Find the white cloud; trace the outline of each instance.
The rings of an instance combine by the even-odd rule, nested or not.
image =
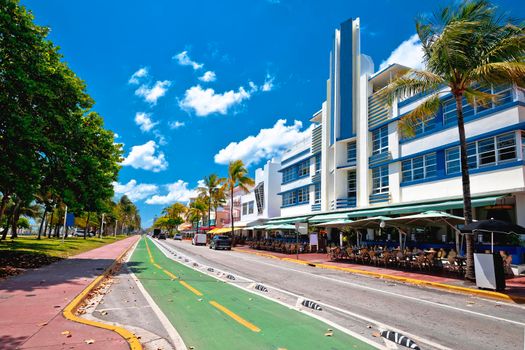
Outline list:
[[[132,201],[141,200],[154,194],[158,192],[158,186],[153,184],[138,184],[136,180],[132,179],[126,184],[121,184],[117,182],[113,182],[114,191],[116,195],[125,195]]]
[[[139,78],[142,78],[147,76],[148,74],[148,68],[144,67],[142,68],[141,68],[134,73],[133,74],[128,81],[129,84],[139,84]]]
[[[241,103],[245,100],[250,98],[251,94],[245,90],[242,86],[236,91],[232,90],[221,93],[216,93],[212,88],[203,89],[199,84],[186,90],[185,95],[182,101],[179,101],[180,108],[187,111],[194,111],[197,116],[206,116],[213,113],[219,113],[225,115],[230,107]]]
[[[120,138],[120,135],[116,133],[114,133],[114,139],[116,139]]]
[[[135,95],[143,97],[146,101],[150,103],[155,104],[160,97],[164,96],[167,91],[169,86],[172,85],[170,81],[164,80],[166,81],[157,81],[152,88],[146,85],[142,85],[135,91]]]
[[[212,82],[216,80],[216,76],[215,72],[211,71],[206,71],[202,76],[198,78],[200,80],[204,82]]]
[[[413,34],[409,39],[402,42],[390,55],[386,60],[382,62],[380,66],[380,70],[385,68],[391,64],[396,63],[412,68],[419,69],[424,69],[423,56],[423,52],[419,38],[417,34]]]
[[[135,118],[135,122],[140,128],[143,132],[148,132],[154,127],[159,123],[157,122],[153,122],[151,118],[150,119],[150,114],[142,112],[137,112]]]
[[[155,172],[159,172],[167,169],[168,163],[163,152],[159,151],[157,156],[156,153],[157,145],[155,141],[151,140],[146,143],[142,145],[133,146],[127,157],[123,161],[121,164],[124,166],[130,166],[136,169],[140,169],[149,170]]]
[[[147,204],[158,205],[162,205],[171,204],[177,202],[188,202],[190,198],[196,196],[196,190],[188,188],[188,183],[181,180],[179,180],[173,183],[165,185],[163,186],[167,189],[168,193],[164,195],[155,195],[145,201]]]
[[[231,161],[241,159],[246,165],[255,164],[263,159],[267,159],[279,156],[293,145],[310,136],[312,127],[301,132],[302,122],[295,120],[292,126],[286,126],[286,119],[279,119],[272,128],[265,129],[261,129],[256,136],[250,136],[239,142],[232,142],[226,147],[218,152],[214,157],[215,163],[222,164],[227,164]]]
[[[265,79],[265,80],[262,86],[261,85],[261,90],[265,92],[271,91],[274,87],[274,84],[275,76],[271,76],[268,72],[265,78]]]
[[[175,121],[170,121],[168,124],[168,125],[170,128],[171,129],[177,129],[181,127],[185,126],[185,123],[177,120]]]
[[[176,59],[178,61],[179,65],[186,66],[191,66],[195,70],[201,69],[204,65],[196,62],[190,59],[190,58],[187,51],[183,51],[178,54],[172,57],[172,59]]]

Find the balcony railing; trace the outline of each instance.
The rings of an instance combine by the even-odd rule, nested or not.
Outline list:
[[[348,197],[346,198],[341,198],[334,200],[332,200],[330,204],[330,208],[331,210],[347,208],[352,208],[356,207],[356,197]]]
[[[317,204],[312,204],[311,206],[311,210],[314,211],[320,211],[321,209],[321,204],[319,203]]]
[[[388,151],[389,152],[385,152],[370,156],[369,159],[369,166],[372,166],[377,165],[381,163],[386,162],[392,159],[392,156],[390,152]]]
[[[373,204],[384,202],[389,202],[390,200],[390,193],[379,193],[375,194],[371,194],[369,197],[369,201],[372,205]]]

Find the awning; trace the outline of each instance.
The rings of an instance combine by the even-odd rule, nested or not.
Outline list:
[[[391,218],[383,216],[376,216],[354,221],[348,224],[347,226],[354,228],[364,229],[365,228],[378,228],[381,226],[381,222],[387,222],[392,219]]]
[[[414,226],[425,226],[432,223],[445,223],[451,225],[455,225],[462,224],[466,221],[463,217],[455,216],[454,215],[439,211],[427,211],[422,213],[413,215],[405,216],[397,218],[392,218],[387,222],[391,223],[407,225]]]
[[[268,230],[295,230],[295,225],[289,224],[274,224],[272,225],[266,225],[265,229]]]
[[[390,206],[378,208],[352,211],[348,213],[348,218],[375,216],[392,215],[416,213],[432,210],[440,210],[459,209],[463,208],[463,199],[456,199],[458,200],[453,200],[430,203],[425,203],[400,206]],[[491,205],[495,205],[497,200],[503,196],[489,196],[491,197],[472,198],[472,207],[479,207]]]
[[[238,221],[240,222],[234,222],[234,229],[241,229],[247,226],[248,222],[244,222]],[[227,227],[231,228],[231,225],[227,225]]]
[[[338,219],[340,220],[336,220],[325,222],[319,223],[314,225],[314,226],[323,227],[339,227],[346,226],[354,221],[350,220],[351,219]]]
[[[310,216],[299,216],[301,217],[283,218],[278,218],[271,220],[270,220],[266,223],[270,225],[275,224],[294,224],[298,222],[307,222],[308,218],[312,217]]]
[[[319,223],[332,221],[337,220],[343,220],[348,218],[348,213],[332,213],[330,214],[320,214],[309,218],[308,221],[310,223]]]

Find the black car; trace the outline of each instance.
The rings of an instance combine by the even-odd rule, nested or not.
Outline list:
[[[159,233],[158,238],[159,240],[163,239],[166,240],[166,234],[164,233]]]
[[[159,229],[155,229],[154,228],[152,237],[154,238],[158,238],[161,232],[161,230]]]
[[[217,250],[218,249],[222,249],[231,250],[232,244],[230,237],[221,235],[215,235],[211,240],[209,248]]]

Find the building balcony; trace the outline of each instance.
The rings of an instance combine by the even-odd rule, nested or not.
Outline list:
[[[388,151],[389,152],[385,152],[373,155],[369,157],[369,166],[373,166],[378,165],[384,162],[386,162],[392,159],[392,156],[390,152]]]
[[[346,198],[341,198],[334,200],[331,201],[330,206],[330,210],[342,209],[347,208],[355,208],[356,206],[356,197],[348,197]]]
[[[390,200],[390,193],[375,193],[377,194],[372,194],[369,196],[369,200],[370,204],[373,204],[385,202],[389,202]]]

